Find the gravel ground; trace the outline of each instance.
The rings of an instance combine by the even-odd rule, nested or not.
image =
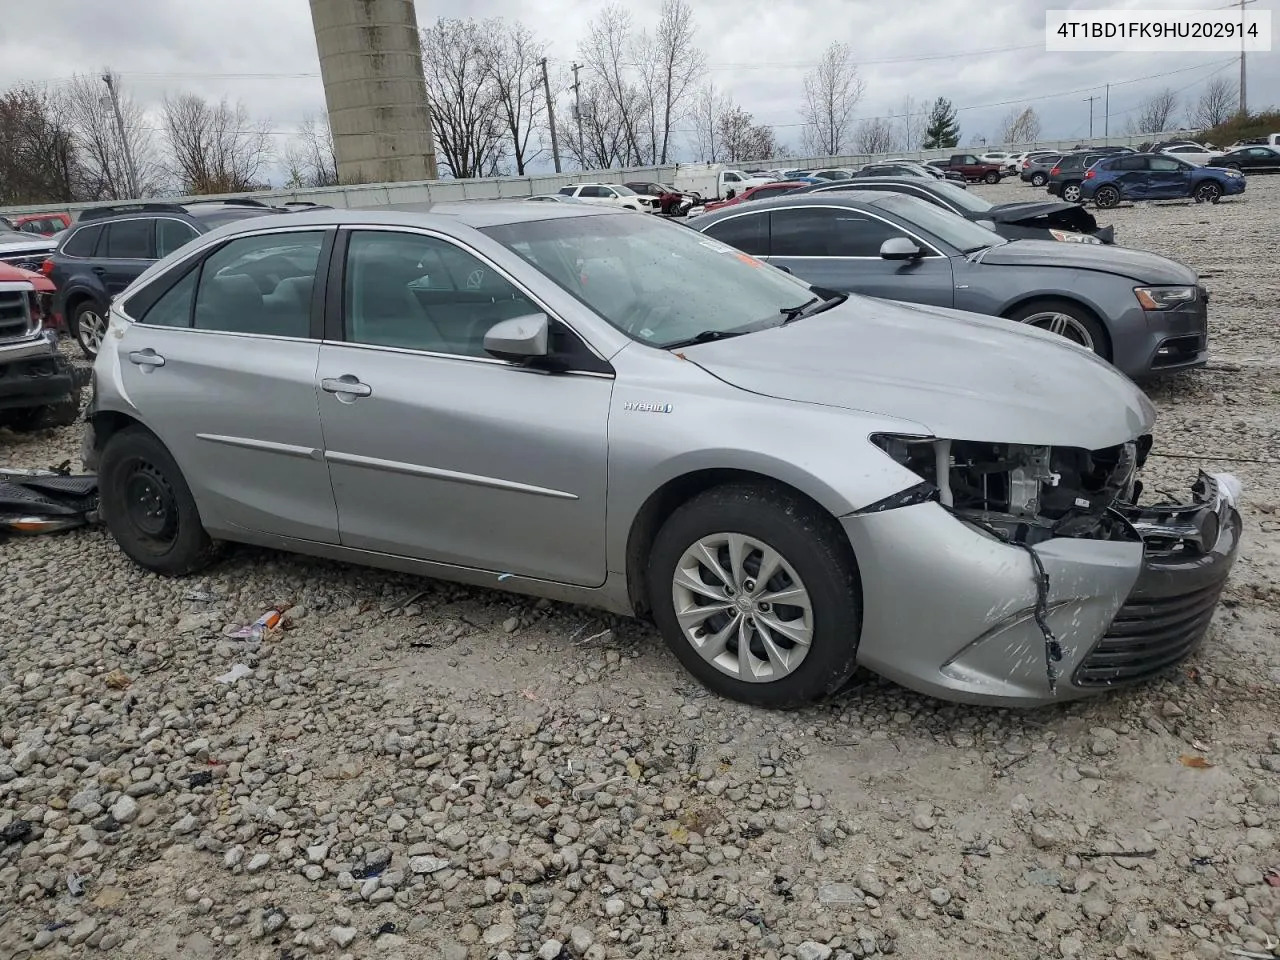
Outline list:
[[[1102,214],[1123,240],[1194,264],[1212,289],[1213,364],[1151,388],[1161,415],[1149,475],[1157,487],[1183,491],[1199,465],[1236,472],[1245,485],[1246,542],[1209,643],[1171,678],[1092,701],[1030,712],[953,707],[866,676],[829,704],[790,714],[757,711],[710,697],[689,681],[650,628],[583,609],[249,549],[235,550],[207,576],[164,582],[132,567],[100,529],[7,543],[0,548],[0,959],[109,953],[130,958],[552,958],[960,958],[1268,956],[1277,939],[1280,850],[1280,670],[1275,661],[1280,470],[1275,459],[1280,373],[1272,338],[1280,275],[1262,228],[1280,215],[1280,178],[1256,178],[1246,199],[1209,207],[1181,204],[1127,206]],[[0,431],[0,464],[41,467],[77,456],[77,429],[20,437]],[[284,627],[257,643],[222,636],[278,603],[295,604]],[[993,199],[1040,197],[1029,186],[977,187]],[[238,663],[253,674],[230,685],[216,681]]]

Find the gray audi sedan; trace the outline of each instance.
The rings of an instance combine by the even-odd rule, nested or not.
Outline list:
[[[828,293],[682,225],[584,205],[476,201],[416,212],[324,210],[248,220],[205,234],[147,270],[115,302],[95,368],[84,459],[99,475],[102,518],[127,557],[159,575],[189,575],[211,561],[218,541],[236,541],[650,616],[680,662],[718,694],[775,708],[801,704],[837,690],[860,664],[916,690],[959,701],[1027,705],[1082,696],[1155,675],[1184,659],[1203,638],[1236,553],[1240,526],[1234,477],[1201,475],[1182,502],[1143,505],[1139,471],[1150,449],[1154,410],[1134,384],[1089,351],[1029,326],[957,311]]]
[[[689,225],[694,229],[780,267],[821,288],[966,310],[1003,318],[1057,333],[1097,353],[1129,376],[1139,378],[1203,365],[1208,358],[1207,291],[1189,266],[1137,249],[1036,240],[1008,240],[972,221],[916,197],[893,193],[873,198],[836,192],[793,195],[715,211]]]

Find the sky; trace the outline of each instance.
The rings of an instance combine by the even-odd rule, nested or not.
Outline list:
[[[707,59],[706,79],[727,92],[759,122],[773,125],[782,144],[799,147],[804,75],[832,39],[849,43],[867,86],[857,118],[900,115],[905,96],[924,103],[945,95],[958,109],[963,145],[994,137],[1010,106],[1033,106],[1040,115],[1043,139],[1088,138],[1091,95],[1094,137],[1120,133],[1146,98],[1168,86],[1180,95],[1179,122],[1210,76],[1238,77],[1238,57],[1228,53],[1047,53],[1044,48],[1044,14],[1047,9],[1215,9],[1226,0],[1157,0],[911,0],[890,5],[882,0],[807,0],[804,4],[762,0],[692,0],[699,41]],[[108,67],[121,73],[124,87],[150,109],[169,92],[186,91],[243,101],[256,118],[268,119],[280,149],[302,117],[324,112],[324,98],[307,0],[43,0],[39,4],[5,2],[0,17],[0,91],[21,82],[59,86],[73,73]],[[416,0],[419,23],[427,27],[436,17],[519,18],[547,41],[551,70],[567,71],[590,19],[603,5],[585,0]],[[1280,51],[1248,55],[1248,98],[1251,109],[1280,104]],[[656,26],[661,0],[627,0],[637,26]],[[1275,29],[1279,0],[1252,0],[1250,10],[1271,10]],[[1105,85],[1109,83],[1109,120],[1104,115]]]

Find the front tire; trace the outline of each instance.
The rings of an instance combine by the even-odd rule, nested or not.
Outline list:
[[[660,529],[651,550],[648,570],[650,599],[655,621],[666,643],[688,671],[716,694],[744,703],[773,708],[798,707],[834,693],[854,671],[861,620],[860,584],[852,552],[838,523],[815,504],[786,489],[767,484],[731,484],[706,491],[678,508]]]
[[[1112,186],[1102,186],[1097,189],[1094,199],[1096,206],[1101,209],[1107,209],[1112,208],[1118,205],[1121,199],[1119,190]]]
[[[1064,183],[1061,189],[1061,197],[1064,202],[1077,203],[1081,201],[1081,185],[1078,183]]]
[[[184,576],[204,568],[214,557],[215,545],[204,529],[192,494],[176,463],[159,439],[144,429],[136,426],[125,429],[107,439],[98,468],[101,517],[124,553],[141,567],[164,576]]]
[[[1067,300],[1052,298],[1041,298],[1028,303],[1007,315],[1006,319],[1025,324],[1059,335],[1089,349],[1106,361],[1111,361],[1110,340],[1105,328],[1092,313],[1080,305]]]
[[[83,302],[76,307],[70,319],[70,331],[85,356],[91,360],[95,359],[99,350],[107,328],[106,311],[90,300]]]
[[[1043,187],[1046,185],[1048,177],[1042,173],[1036,173],[1031,176],[1030,182],[1032,186],[1038,188]]]
[[[1197,203],[1207,203],[1218,204],[1223,194],[1222,188],[1216,183],[1210,181],[1201,184],[1195,189],[1194,198]]]

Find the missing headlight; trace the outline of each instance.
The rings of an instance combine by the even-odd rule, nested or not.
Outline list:
[[[1116,502],[1135,496],[1135,473],[1150,446],[1150,438],[1093,451],[1076,448],[940,440],[935,438],[877,435],[871,439],[889,455],[936,490],[936,499],[961,518],[998,530],[1013,543],[1032,544],[1057,536],[1110,539],[1123,534],[1113,530],[1107,513]],[[923,489],[913,488],[911,501],[918,501]]]

